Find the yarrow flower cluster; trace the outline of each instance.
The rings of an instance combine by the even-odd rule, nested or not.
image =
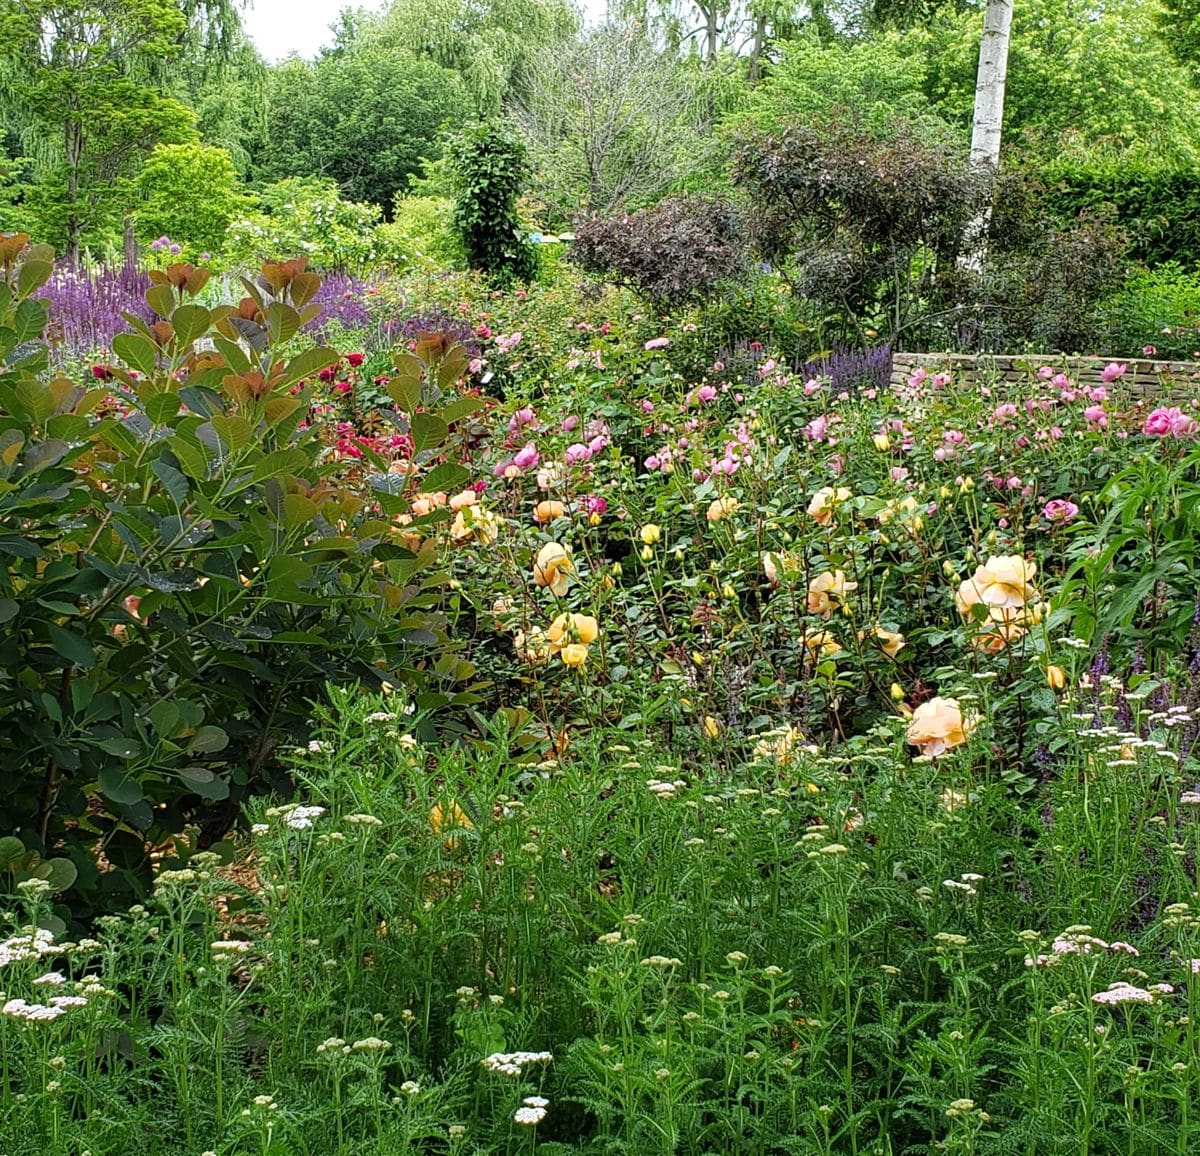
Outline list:
[[[45,955],[56,954],[58,950],[54,945],[54,934],[48,930],[37,928],[26,935],[18,936],[0,942],[0,966],[37,959]]]
[[[48,1005],[30,1003],[23,999],[17,998],[9,1000],[0,1008],[0,1014],[29,1022],[51,1021],[67,1014],[71,1008],[86,1006],[88,1001],[80,996],[53,996]]]
[[[524,1099],[521,1107],[516,1110],[513,1119],[516,1124],[524,1126],[536,1126],[544,1119],[549,1101],[543,1097],[537,1096],[531,1096]]]
[[[289,804],[279,807],[270,808],[264,813],[268,819],[281,819],[286,827],[295,830],[306,830],[312,828],[316,820],[326,813],[326,808],[322,806],[310,805]]]
[[[553,1058],[552,1052],[544,1051],[538,1052],[519,1051],[512,1053],[493,1053],[481,1060],[481,1065],[488,1071],[502,1075],[518,1077],[522,1075],[526,1068],[551,1062]]]
[[[1105,991],[1095,993],[1091,997],[1092,1003],[1112,1005],[1124,1003],[1152,1003],[1161,996],[1174,993],[1174,988],[1167,984],[1156,984],[1144,989],[1122,981],[1113,984]]]

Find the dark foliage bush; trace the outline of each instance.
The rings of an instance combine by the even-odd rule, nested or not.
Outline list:
[[[877,334],[894,339],[925,316],[954,306],[963,298],[965,273],[961,261],[968,227],[985,206],[990,182],[970,170],[963,159],[950,155],[899,124],[885,140],[849,119],[792,127],[777,135],[749,137],[738,148],[733,176],[747,198],[751,237],[762,257],[779,267],[797,292],[817,303],[821,311],[840,312],[846,319],[846,337],[865,345]]]
[[[606,218],[592,215],[576,222],[576,239],[571,249],[571,259],[587,272],[628,285],[661,308],[710,299],[747,268],[747,248],[740,215],[728,201],[677,196],[631,214]]]

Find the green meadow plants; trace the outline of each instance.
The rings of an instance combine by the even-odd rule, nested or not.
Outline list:
[[[291,753],[299,793],[292,803],[254,802],[246,848],[233,867],[211,853],[160,859],[151,898],[125,915],[102,916],[93,936],[69,941],[43,928],[51,885],[30,879],[11,892],[2,944],[5,1135],[8,1151],[389,1152],[406,1145],[424,1151],[898,1152],[918,1146],[951,1151],[1188,1151],[1197,1136],[1192,1008],[1197,949],[1194,852],[1200,812],[1178,762],[1181,732],[1135,696],[1129,726],[1092,726],[1090,689],[1070,693],[1063,730],[1070,747],[1036,799],[1045,828],[1017,841],[1027,806],[997,772],[983,679],[949,683],[968,726],[941,755],[921,755],[914,727],[897,718],[834,756],[803,743],[745,744],[684,762],[650,738],[578,743],[572,757],[521,764],[498,745],[446,751],[414,736],[421,715],[407,695],[331,692],[307,744]],[[1126,692],[1109,676],[1095,686],[1101,719],[1117,719]],[[1145,864],[1153,864],[1152,908],[1132,902]]]

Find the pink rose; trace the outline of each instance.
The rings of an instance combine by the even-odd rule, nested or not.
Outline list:
[[[1079,514],[1079,507],[1074,503],[1065,499],[1052,499],[1045,504],[1043,511],[1044,516],[1051,522],[1064,523],[1071,520]]]

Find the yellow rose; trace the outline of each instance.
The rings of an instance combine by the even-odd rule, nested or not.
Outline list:
[[[642,526],[640,530],[640,538],[644,545],[651,546],[657,543],[661,538],[661,530],[659,526],[651,523]]]
[[[890,631],[880,626],[876,626],[870,633],[886,656],[894,659],[905,644],[905,636],[899,632]],[[859,631],[859,641],[865,641],[868,636],[868,631]]]
[[[727,496],[713,500],[708,507],[706,515],[708,522],[714,523],[723,519],[734,512],[739,506],[739,502],[731,496]]]
[[[568,552],[564,546],[556,542],[551,542],[542,547],[535,560],[533,570],[534,580],[538,586],[549,587],[554,596],[561,597],[567,592],[572,564]]]
[[[495,514],[476,504],[459,509],[450,528],[450,533],[453,540],[459,542],[471,537],[484,544],[490,544],[496,540],[499,534],[500,522]]]
[[[561,649],[560,656],[562,661],[567,667],[578,668],[583,666],[587,659],[589,650],[588,645],[581,643],[569,643]]]
[[[835,488],[831,487],[823,487],[816,492],[810,502],[807,512],[819,524],[823,526],[828,525],[832,522],[836,506],[848,500],[851,496],[851,491],[844,487]]]
[[[891,446],[890,440],[886,432],[882,432],[874,435],[872,439],[875,448],[881,452],[885,452],[889,450]]]
[[[533,517],[535,522],[543,525],[563,516],[565,512],[565,505],[560,501],[547,499],[539,502],[533,508]]]
[[[478,494],[472,489],[467,489],[455,495],[449,499],[449,505],[452,510],[458,511],[470,506],[475,506],[478,502]]]
[[[817,660],[840,653],[842,648],[830,631],[822,630],[804,634],[804,644],[813,658]]]
[[[519,658],[531,664],[543,663],[549,659],[553,648],[547,634],[539,628],[533,628],[527,632],[519,631],[514,635],[513,642],[514,650]]]
[[[703,732],[706,737],[714,740],[720,736],[722,729],[720,722],[715,718],[711,716],[705,716],[702,725]]]
[[[976,726],[976,719],[965,718],[958,701],[952,698],[935,697],[917,707],[913,714],[906,733],[907,742],[919,748],[922,754],[937,757],[949,750],[965,743]]]
[[[598,623],[595,617],[570,612],[557,615],[547,632],[547,636],[554,649],[560,649],[570,642],[577,641],[586,645],[595,641],[598,636]]]
[[[848,582],[844,571],[839,570],[834,572],[826,571],[812,580],[809,585],[806,603],[808,611],[826,618],[830,617],[836,608],[845,602],[846,595],[857,588],[857,582]]]
[[[1062,667],[1052,664],[1046,667],[1046,677],[1047,685],[1053,690],[1057,691],[1063,689],[1066,683],[1066,674]]]
[[[411,512],[414,517],[421,517],[426,516],[441,507],[446,505],[447,496],[443,491],[434,493],[420,493],[414,496],[411,506]]]
[[[989,557],[986,563],[978,567],[972,577],[963,581],[955,596],[956,607],[964,617],[971,617],[973,607],[982,604],[990,610],[1020,611],[1038,595],[1032,583],[1037,565],[1018,555]]]
[[[800,560],[791,554],[782,552],[773,551],[762,553],[761,560],[764,573],[771,585],[778,585],[781,576],[787,576],[796,573],[800,568]]]

